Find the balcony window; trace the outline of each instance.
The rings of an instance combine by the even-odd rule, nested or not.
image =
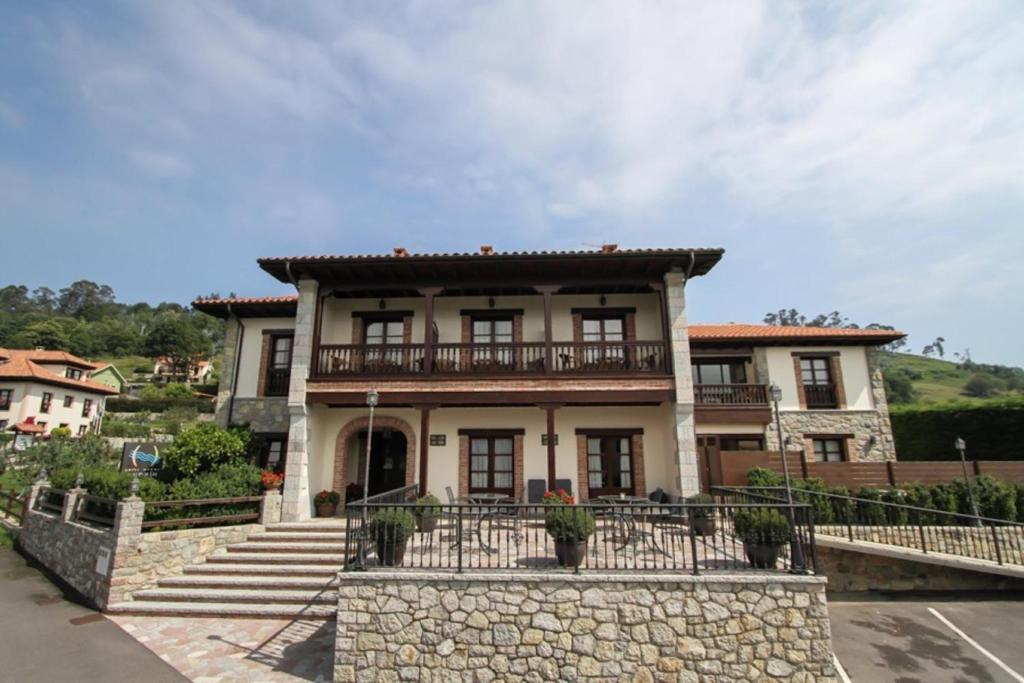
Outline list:
[[[511,366],[513,358],[511,345],[514,341],[514,328],[513,317],[476,318],[472,318],[471,339],[474,346],[472,351],[474,365],[480,365],[493,364],[501,366]]]
[[[270,337],[270,354],[267,365],[267,374],[264,393],[268,396],[282,396],[287,395],[290,379],[290,369],[292,358],[293,335],[275,335]]]
[[[703,385],[743,384],[747,383],[746,370],[746,363],[742,360],[716,359],[702,359],[692,363],[692,372],[694,384]]]
[[[40,407],[40,412],[45,414],[50,412],[51,407],[52,403],[53,394],[49,392],[44,392],[42,395]]]
[[[403,343],[404,337],[404,320],[365,320],[365,344],[370,345],[399,344]]]
[[[832,373],[832,361],[831,357],[803,356],[799,358],[801,380],[807,408],[838,408],[835,382]]]
[[[9,410],[11,405],[12,399],[13,390],[9,389],[0,389],[0,410]]]
[[[514,436],[472,436],[470,440],[470,474],[469,493],[498,493],[512,497],[514,493]]]
[[[595,498],[604,495],[616,495],[620,494],[633,495],[634,491],[632,449],[631,437],[627,434],[617,435],[587,436],[588,487],[590,497]]]

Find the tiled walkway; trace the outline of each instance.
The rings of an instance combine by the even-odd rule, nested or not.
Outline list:
[[[309,620],[247,619],[126,616],[110,616],[113,621],[186,677],[197,683],[213,683],[331,681],[335,631],[334,621]]]

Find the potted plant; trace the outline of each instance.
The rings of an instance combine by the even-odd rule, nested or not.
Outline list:
[[[261,479],[263,487],[267,491],[279,490],[283,483],[284,475],[270,470],[262,471]]]
[[[555,554],[560,566],[577,568],[586,557],[589,536],[595,531],[595,519],[588,509],[576,506],[574,498],[563,490],[544,493],[543,504],[548,508],[545,512],[545,529],[554,541]]]
[[[323,490],[315,496],[314,501],[316,508],[318,517],[332,517],[336,514],[337,506],[340,501],[340,493],[333,491]]]
[[[437,497],[429,493],[417,499],[413,512],[416,522],[416,529],[421,532],[430,533],[435,530],[441,512],[440,501]]]
[[[400,566],[403,562],[407,541],[415,529],[415,520],[413,514],[404,509],[396,508],[386,508],[374,514],[369,521],[369,535],[375,541],[378,560],[382,566]]]
[[[695,534],[701,536],[713,536],[716,530],[716,524],[714,500],[710,495],[701,493],[690,497],[686,499],[689,523]]]
[[[752,565],[757,569],[775,569],[780,548],[792,539],[792,528],[787,518],[779,510],[763,508],[746,508],[738,511],[733,515],[734,532],[736,537],[743,542],[745,554]]]

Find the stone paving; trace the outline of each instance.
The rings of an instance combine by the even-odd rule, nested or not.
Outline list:
[[[322,620],[242,619],[175,617],[114,616],[109,618],[186,677],[196,683],[221,683],[331,681],[335,640],[335,622]]]

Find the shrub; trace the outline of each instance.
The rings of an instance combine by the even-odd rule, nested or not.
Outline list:
[[[19,453],[12,453],[7,457],[16,458],[18,466],[13,476],[19,489],[30,486],[38,477],[44,468],[50,475],[60,469],[69,468],[77,472],[88,468],[102,466],[113,466],[116,461],[116,457],[106,440],[97,435],[89,434],[77,439],[51,439],[39,442]]]
[[[785,516],[776,509],[760,508],[744,508],[736,512],[733,517],[734,531],[736,537],[745,543],[767,545],[781,545],[790,541],[792,537],[792,528]]]
[[[1016,502],[1016,492],[1013,486],[1006,482],[986,476],[978,476],[974,482],[974,490],[978,505],[980,516],[1005,520],[1016,520],[1018,512]]]
[[[187,384],[174,382],[167,384],[162,391],[164,398],[175,399],[180,399],[182,398],[189,399],[193,397],[193,392]]]
[[[56,427],[51,430],[50,435],[53,438],[60,439],[67,438],[71,437],[72,433],[71,429],[67,427]]]
[[[160,398],[143,398],[139,399],[125,398],[113,398],[107,399],[106,408],[108,412],[125,413],[162,413],[174,408],[191,408],[200,413],[213,413],[216,407],[212,400],[204,398]]]
[[[1018,483],[1014,484],[1017,515],[1017,522],[1024,522],[1024,483]]]
[[[822,479],[813,477],[805,480],[798,480],[793,482],[795,501],[811,504],[814,522],[818,524],[829,524],[835,522],[832,500],[825,496],[804,494],[803,491],[818,492],[823,493],[827,491],[827,487]]]
[[[437,517],[441,514],[440,501],[435,495],[429,493],[417,499],[413,514],[419,519],[432,518]]]
[[[404,542],[413,534],[415,527],[415,520],[412,514],[404,509],[396,508],[385,508],[374,514],[369,521],[369,532],[371,536],[379,540],[384,540],[398,544]]]
[[[855,497],[859,499],[856,503],[856,523],[866,525],[884,525],[886,522],[886,515],[885,506],[878,504],[883,498],[883,490],[872,487],[862,487],[856,492]]]
[[[688,508],[690,517],[695,518],[710,518],[714,516],[714,498],[707,494],[701,493],[689,497],[685,501],[687,505],[692,506]]]
[[[215,467],[240,460],[245,452],[245,441],[236,433],[225,429],[213,423],[201,423],[182,429],[170,447],[165,450],[165,464],[162,476],[171,479],[190,477],[211,471]]]
[[[101,432],[103,436],[114,437],[143,438],[148,438],[151,433],[150,425],[120,420],[113,418],[107,418],[102,422]]]
[[[747,472],[747,477],[748,485],[752,487],[776,487],[783,486],[784,480],[782,475],[770,469],[759,467],[755,467]]]
[[[555,505],[545,512],[545,528],[548,534],[556,541],[571,542],[578,542],[586,540],[595,530],[595,520],[592,514],[586,508],[569,505]]]

